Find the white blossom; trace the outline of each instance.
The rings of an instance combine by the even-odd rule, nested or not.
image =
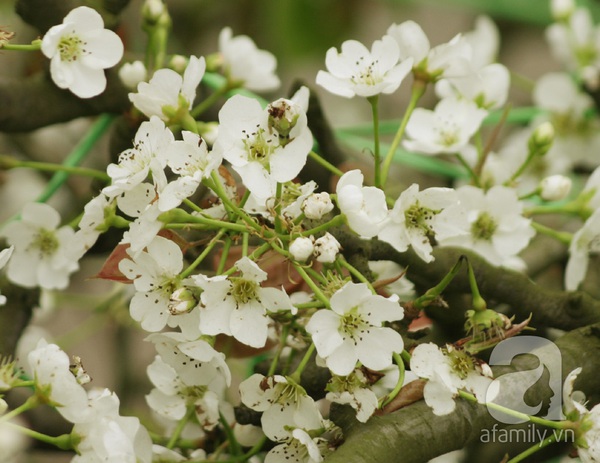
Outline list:
[[[125,63],[119,70],[119,77],[125,86],[130,89],[134,89],[137,88],[138,84],[146,80],[147,76],[147,69],[142,61],[137,60],[130,63]]]
[[[233,168],[240,176],[245,186],[255,195],[260,198],[269,198],[275,196],[277,182],[283,183],[294,179],[305,165],[308,154],[312,147],[312,134],[308,128],[305,111],[308,98],[307,90],[303,87],[289,100],[282,99],[274,102],[264,110],[257,100],[240,95],[235,95],[226,102],[219,112],[219,133],[212,150],[231,163]],[[287,117],[291,117],[293,122],[287,123]]]
[[[103,92],[106,86],[106,78],[103,70],[117,64],[123,55],[124,47],[118,35],[112,31],[104,29],[104,23],[100,14],[89,7],[82,6],[72,10],[64,19],[62,24],[51,27],[42,39],[41,49],[45,56],[50,59],[50,71],[52,79],[58,87],[69,90],[80,98],[91,98]]]
[[[486,192],[474,186],[466,185],[456,190],[460,202],[456,205],[446,209],[440,214],[436,238],[441,246],[455,246],[474,250],[494,265],[509,266],[517,265],[518,259],[516,255],[527,246],[531,238],[535,235],[535,231],[531,225],[531,220],[522,216],[523,205],[519,200],[514,189],[502,186],[494,186]]]
[[[458,203],[455,191],[449,188],[433,187],[419,192],[418,184],[414,184],[401,193],[389,215],[389,220],[378,235],[379,239],[389,243],[400,252],[406,251],[410,245],[420,258],[427,262],[433,261],[431,239],[435,237],[437,224],[439,220],[439,214],[445,209]]]
[[[349,227],[364,238],[371,238],[379,233],[387,218],[388,211],[384,193],[381,189],[374,187],[363,187],[364,176],[360,170],[352,170],[343,174],[336,185],[337,202],[341,211],[346,217]]]
[[[569,258],[565,272],[565,288],[570,291],[576,290],[585,277],[589,264],[589,253],[600,253],[600,209],[597,209],[586,221],[582,227],[573,235],[569,248]]]
[[[298,237],[291,242],[289,247],[289,251],[293,258],[294,259],[299,262],[304,262],[312,255],[314,250],[314,246],[312,237]]]
[[[255,43],[248,36],[242,35],[233,37],[233,33],[230,27],[226,27],[221,32],[219,36],[219,50],[222,56],[223,61],[222,65],[225,75],[235,82],[241,82],[244,87],[253,91],[269,91],[277,89],[280,85],[280,81],[275,72],[277,64],[276,59],[272,53],[257,48]]]
[[[149,331],[158,331],[165,327],[171,315],[170,306],[170,300],[173,293],[180,285],[179,274],[183,268],[183,257],[181,249],[173,241],[157,236],[151,241],[146,250],[131,259],[122,259],[119,263],[119,270],[128,278],[133,281],[136,291],[130,303],[130,313],[133,319],[140,322],[143,329]]]
[[[105,389],[100,391],[90,391],[88,409],[91,415],[88,420],[76,423],[72,432],[78,439],[76,446],[77,455],[72,459],[72,463],[100,463],[108,461],[117,461],[125,463],[150,463],[152,459],[152,442],[147,431],[141,424],[137,417],[125,417],[119,415],[119,400],[116,395]]]
[[[424,399],[436,415],[447,415],[455,409],[454,397],[458,396],[458,391],[463,389],[472,392],[482,404],[485,400],[487,388],[491,382],[491,378],[487,369],[482,370],[468,354],[449,345],[444,350],[432,343],[425,343],[417,346],[412,353],[410,365],[411,371],[421,378],[428,380],[424,389]]]
[[[293,311],[294,309],[288,296],[283,290],[270,287],[261,287],[260,283],[267,279],[267,274],[247,257],[242,257],[235,265],[242,275],[231,277],[220,275],[208,278],[203,275],[198,275],[191,277],[203,290],[201,297],[200,331],[204,334],[211,335],[222,333],[235,337],[239,341],[252,347],[263,347],[267,341],[269,320],[267,311],[274,312],[281,310]]]
[[[572,182],[570,178],[563,175],[553,175],[544,178],[540,183],[541,192],[540,193],[541,198],[548,201],[557,201],[566,198],[571,190]]]
[[[136,108],[149,117],[156,116],[165,121],[169,121],[174,111],[181,107],[187,110],[191,109],[196,95],[196,89],[203,77],[206,67],[205,57],[190,56],[188,64],[182,76],[172,69],[160,69],[155,72],[149,82],[140,82],[137,87],[137,93],[130,93],[129,98]]]
[[[320,357],[325,359],[327,367],[336,375],[345,376],[354,370],[357,360],[366,367],[375,370],[381,370],[391,365],[393,352],[402,352],[403,340],[399,333],[390,328],[382,326],[384,322],[402,319],[404,314],[396,295],[388,298],[372,294],[366,285],[348,282],[330,298],[331,310],[323,309],[317,311],[311,318],[306,327],[311,336]]]
[[[303,202],[301,208],[307,218],[317,220],[321,218],[332,210],[334,206],[331,200],[329,193],[325,192],[320,192],[318,193],[314,193],[306,197]]]
[[[443,153],[457,153],[466,146],[470,139],[479,129],[488,112],[480,108],[476,104],[468,100],[449,97],[442,100],[438,103],[433,111],[422,108],[415,109],[406,127],[406,132],[408,139],[403,143],[407,149],[431,155]]]
[[[351,374],[345,377],[334,376],[330,381],[326,387],[327,391],[326,399],[332,402],[342,404],[348,404],[356,410],[356,416],[357,420],[364,423],[373,415],[378,406],[378,399],[374,391],[370,389],[366,383],[366,378],[360,369],[355,369]]]
[[[314,255],[317,261],[323,263],[333,263],[341,249],[341,245],[334,236],[327,232],[322,236],[314,241]]]
[[[340,96],[351,98],[355,96],[370,97],[382,93],[387,94],[395,92],[411,69],[413,64],[413,58],[401,59],[399,47],[392,37],[386,35],[380,40],[376,40],[370,50],[361,43],[355,40],[349,40],[342,43],[340,53],[334,46],[327,51],[325,62],[328,71],[319,71],[316,78],[316,83],[330,92]]]
[[[47,289],[63,289],[68,286],[70,274],[79,269],[78,260],[84,252],[84,244],[82,240],[75,238],[75,231],[69,226],[58,227],[61,219],[58,212],[49,205],[41,203],[30,203],[24,206],[21,216],[21,220],[9,223],[0,231],[1,235],[7,239],[9,245],[14,246],[14,250],[7,266],[7,276],[13,283],[29,288],[37,286]]]

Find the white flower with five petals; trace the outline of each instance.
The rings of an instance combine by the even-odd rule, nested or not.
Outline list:
[[[323,309],[316,312],[311,318],[306,327],[311,336],[320,357],[324,358],[328,368],[336,375],[345,376],[353,371],[358,360],[366,367],[375,370],[381,370],[391,365],[393,353],[402,351],[404,345],[401,335],[390,328],[383,326],[383,322],[401,320],[404,315],[403,308],[399,305],[397,295],[386,298],[372,293],[366,285],[348,282],[330,298],[331,310]]]
[[[69,90],[80,98],[90,98],[98,95],[103,92],[106,86],[106,78],[103,70],[117,64],[123,55],[124,47],[118,35],[112,31],[104,29],[104,23],[100,14],[89,7],[82,6],[72,10],[64,19],[62,24],[51,27],[42,39],[41,49],[44,55],[50,59],[50,71],[52,79],[58,87]]]
[[[351,98],[355,96],[370,97],[381,93],[388,94],[396,91],[404,79],[411,70],[413,63],[413,58],[401,59],[399,47],[393,38],[387,35],[380,40],[375,41],[370,50],[361,43],[355,40],[348,40],[343,43],[339,53],[334,46],[327,51],[325,63],[328,71],[319,71],[316,78],[316,83],[330,92],[340,96]]]

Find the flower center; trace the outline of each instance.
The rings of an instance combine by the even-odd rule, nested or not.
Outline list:
[[[439,143],[444,146],[449,147],[454,145],[459,142],[459,137],[457,131],[453,129],[444,129],[439,131]]]
[[[240,278],[233,281],[231,294],[232,296],[238,304],[244,304],[248,303],[251,299],[257,299],[257,292],[259,285],[255,282],[251,280],[247,280],[242,278]]]
[[[40,229],[39,231],[32,241],[31,246],[32,247],[40,251],[41,254],[45,256],[49,256],[55,253],[59,247],[59,242],[54,231],[45,229]]]
[[[376,68],[379,60],[371,61],[368,65],[366,61],[364,56],[358,59],[355,63],[359,70],[358,74],[352,75],[350,80],[355,84],[361,84],[371,86],[375,85],[381,81],[381,77],[376,72]]]
[[[68,62],[76,61],[85,50],[82,46],[86,44],[78,36],[73,34],[71,34],[62,36],[59,42],[58,46],[58,50],[60,54],[61,61],[70,61]]]
[[[493,236],[496,230],[498,225],[494,218],[490,216],[490,214],[486,212],[481,212],[476,221],[472,224],[471,229],[471,233],[475,240],[482,240],[489,241]]]
[[[257,130],[249,134],[244,129],[242,132],[245,138],[243,141],[245,147],[248,153],[248,161],[257,161],[267,168],[269,158],[275,148],[274,144],[274,138],[270,137],[263,128],[257,126]]]
[[[431,232],[431,227],[429,223],[433,218],[439,211],[435,211],[421,206],[417,200],[415,203],[405,210],[404,214],[407,227],[414,228],[420,228],[427,234]]]
[[[474,359],[465,352],[461,350],[453,349],[444,349],[446,354],[450,361],[451,367],[456,374],[462,379],[465,379],[471,371],[474,371],[475,367]]]
[[[340,333],[345,341],[348,338],[352,339],[355,345],[357,344],[357,339],[362,342],[362,335],[368,332],[370,325],[361,315],[356,313],[356,308],[353,309],[341,317],[340,326]]]

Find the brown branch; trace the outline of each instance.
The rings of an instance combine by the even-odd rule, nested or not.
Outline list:
[[[90,99],[80,99],[67,90],[60,89],[47,77],[41,74],[36,75],[22,81],[0,82],[0,106],[2,110],[0,117],[0,131],[7,132],[24,132],[85,116],[92,116],[107,112],[114,113],[121,113],[131,107],[127,95],[127,91],[118,78],[115,70],[107,71],[107,89],[100,95]]]
[[[394,461],[405,463],[423,463],[439,455],[462,448],[478,439],[484,429],[489,429],[498,423],[488,412],[486,406],[458,399],[455,412],[445,416],[436,416],[423,401],[414,404],[385,416],[374,416],[364,425],[354,419],[354,411],[348,407],[333,407],[331,417],[337,424],[343,427],[346,440],[335,452],[325,459],[326,463],[386,463]],[[595,393],[600,389],[600,376],[595,373],[600,366],[600,326],[590,326],[568,333],[556,342],[562,354],[563,378],[576,367],[582,367],[582,372],[578,378],[575,387],[588,395]],[[552,392],[542,380],[527,391],[528,402],[532,404],[549,402]],[[521,356],[514,359],[511,369],[504,368],[505,372],[524,371],[534,369],[538,364],[538,359],[527,356]],[[582,356],[583,351],[589,354]]]
[[[466,255],[473,268],[481,294],[487,301],[508,304],[517,315],[524,317],[533,314],[531,326],[545,326],[568,330],[600,322],[600,302],[584,292],[569,292],[546,288],[538,285],[532,281],[524,274],[491,265],[486,260],[472,252],[455,248],[436,248],[433,253],[435,261],[430,264],[426,263],[410,250],[401,254],[386,242],[375,240],[369,242],[362,240],[355,235],[341,228],[333,231],[344,250],[344,255],[350,255],[357,250],[367,254],[369,260],[390,260],[407,267],[407,278],[424,288],[432,287],[441,280],[458,260],[461,255]],[[447,292],[471,293],[466,272],[460,272],[447,289]]]

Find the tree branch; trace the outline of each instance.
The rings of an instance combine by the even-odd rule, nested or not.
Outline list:
[[[423,463],[439,455],[462,448],[469,443],[478,439],[484,429],[489,429],[498,423],[489,413],[484,405],[458,400],[455,412],[445,416],[436,416],[425,403],[421,401],[385,416],[374,416],[364,425],[354,421],[354,411],[347,406],[332,408],[332,420],[343,427],[346,438],[345,443],[326,459],[326,463],[361,463],[366,461],[374,463],[387,463],[393,461],[402,461],[402,463]],[[563,377],[577,367],[582,366],[582,372],[576,381],[576,389],[581,390],[587,395],[597,392],[600,387],[600,376],[595,373],[600,366],[600,326],[594,325],[571,332],[559,339],[556,343],[562,354]],[[539,382],[528,391],[528,397],[533,405],[541,402],[548,403],[553,392],[543,382]],[[515,358],[509,372],[533,370],[538,364],[538,360],[531,356],[521,356]],[[589,354],[582,357],[581,352]]]

